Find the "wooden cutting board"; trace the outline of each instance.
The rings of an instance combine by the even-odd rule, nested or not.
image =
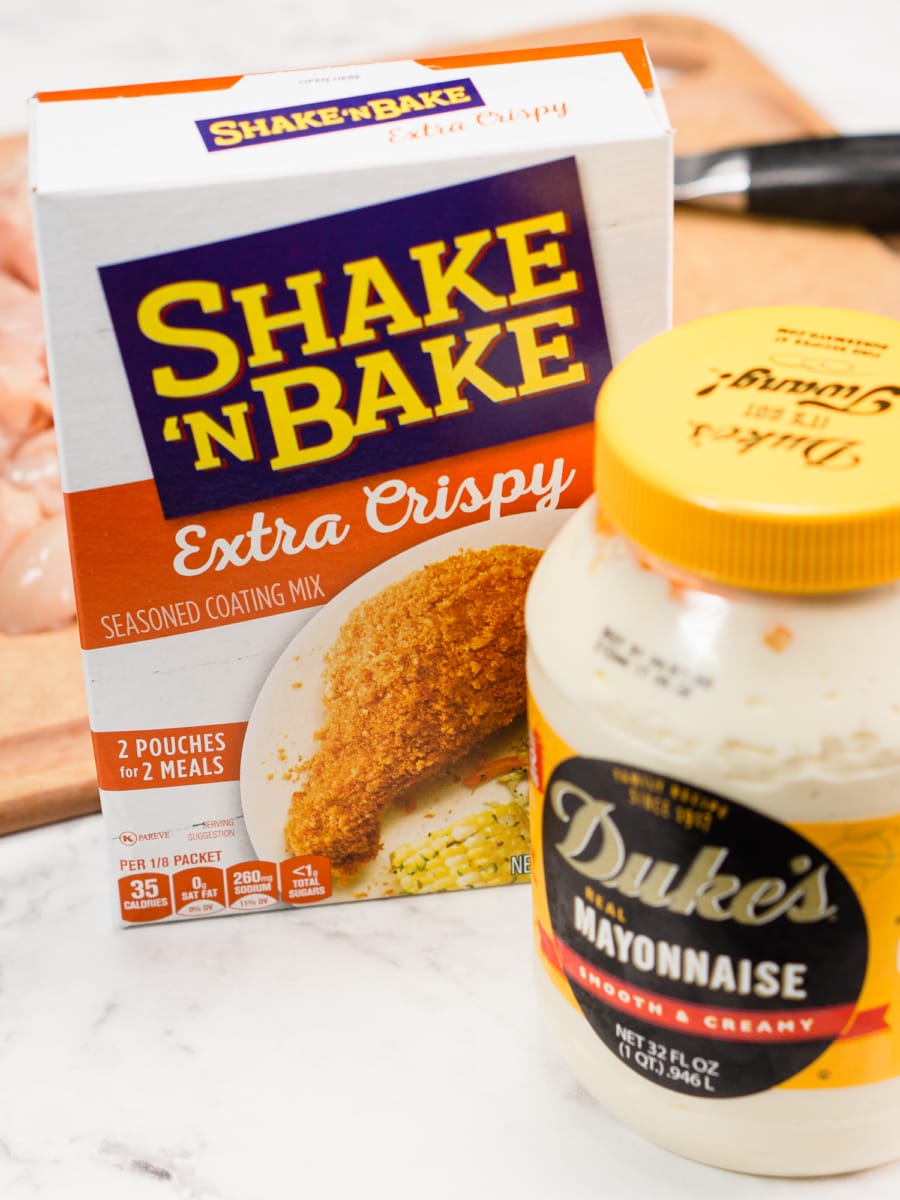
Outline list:
[[[900,317],[900,259],[889,242],[856,229],[684,209],[675,211],[674,322],[750,305],[792,303],[835,305]],[[568,26],[506,41],[508,47],[568,43],[642,36],[659,75],[675,137],[675,153],[695,153],[747,142],[784,139],[834,132],[825,120],[731,35],[707,22],[668,14],[646,14]]]
[[[735,307],[779,303],[834,304],[900,318],[900,258],[888,242],[858,230],[686,210],[675,213],[675,322]],[[503,41],[507,47],[561,44],[635,36],[643,36],[659,74],[676,137],[676,152],[695,152],[745,141],[770,140],[831,132],[823,119],[739,42],[719,28],[691,18],[649,14],[546,30]],[[0,637],[0,834],[98,809],[77,634],[72,628],[59,632],[13,639]],[[21,142],[0,145],[0,155],[21,149]],[[494,44],[466,49],[491,50]]]

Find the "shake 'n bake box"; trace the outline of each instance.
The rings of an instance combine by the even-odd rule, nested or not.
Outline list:
[[[90,715],[118,916],[127,924],[500,883],[528,878],[523,596],[541,549],[591,489],[591,423],[595,396],[611,362],[670,323],[671,134],[641,41],[41,95],[32,104],[32,180],[56,413]]]

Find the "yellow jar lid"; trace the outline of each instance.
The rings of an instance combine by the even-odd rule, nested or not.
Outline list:
[[[900,321],[843,309],[787,306],[741,310],[695,320],[649,340],[620,363],[602,386],[596,408],[595,485],[600,516],[650,553],[693,574],[729,585],[776,592],[821,593],[864,588],[900,578]]]

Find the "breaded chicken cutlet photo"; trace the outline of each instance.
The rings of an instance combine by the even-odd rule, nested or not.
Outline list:
[[[349,614],[325,657],[323,678],[324,724],[316,731],[316,753],[300,766],[300,785],[293,793],[285,829],[286,850],[293,855],[317,854],[329,857],[335,879],[346,882],[377,856],[382,846],[382,820],[414,787],[438,776],[524,712],[526,698],[524,607],[527,588],[542,551],[521,545],[500,545],[481,550],[467,550],[427,565],[359,603]]]

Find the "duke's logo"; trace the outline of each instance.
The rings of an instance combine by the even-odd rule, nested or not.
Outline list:
[[[557,853],[585,878],[655,909],[717,922],[733,920],[738,925],[765,926],[783,916],[797,924],[820,922],[834,916],[839,910],[829,902],[826,879],[828,864],[815,865],[810,855],[796,855],[789,867],[798,880],[789,881],[777,876],[756,877],[746,882],[738,875],[721,871],[730,851],[726,846],[701,845],[688,863],[658,859],[647,853],[629,850],[613,817],[617,805],[566,781],[560,779],[552,785],[547,795],[557,819],[566,826],[566,834],[556,845]]]
[[[242,146],[303,137],[346,129],[420,117],[424,115],[482,106],[483,101],[469,78],[442,82],[438,85],[360,95],[304,106],[295,105],[197,121],[196,123],[207,149],[212,152]]]
[[[178,517],[375,475],[590,422],[597,385],[609,369],[609,353],[575,163],[568,159],[265,232],[100,269],[101,280],[165,516]]]

